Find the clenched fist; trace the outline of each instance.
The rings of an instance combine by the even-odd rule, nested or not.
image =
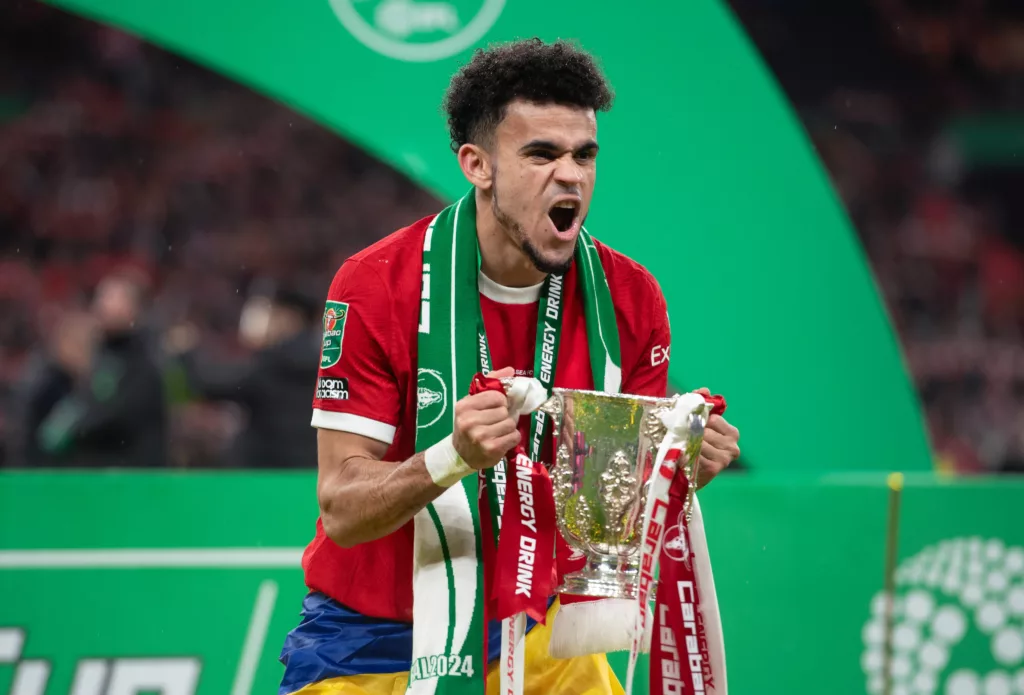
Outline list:
[[[494,467],[506,453],[520,442],[521,435],[518,430],[518,423],[510,416],[507,397],[502,393],[489,390],[462,398],[455,405],[452,442],[459,455],[466,464],[477,470]],[[503,378],[515,376],[513,368],[506,368],[487,375],[493,378]]]

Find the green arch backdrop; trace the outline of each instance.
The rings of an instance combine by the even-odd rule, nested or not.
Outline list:
[[[619,95],[614,111],[601,119],[602,161],[591,226],[598,237],[642,262],[660,279],[669,303],[674,332],[671,375],[679,389],[705,385],[728,396],[733,420],[742,428],[745,458],[759,470],[922,469],[930,467],[928,446],[915,393],[862,251],[798,122],[727,8],[715,0],[640,3],[467,0],[424,2],[417,0],[216,0],[57,0],[54,4],[134,32],[207,65],[307,113],[448,199],[467,188],[449,151],[439,100],[451,74],[476,45],[525,36],[572,37],[599,56]]]

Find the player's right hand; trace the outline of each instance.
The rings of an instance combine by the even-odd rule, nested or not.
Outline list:
[[[521,436],[518,430],[518,423],[509,416],[507,396],[491,389],[477,394],[464,397],[455,404],[453,442],[455,449],[466,464],[477,470],[489,468],[497,464],[506,453],[520,442]],[[514,376],[513,368],[506,368],[489,374],[492,378],[502,378]]]

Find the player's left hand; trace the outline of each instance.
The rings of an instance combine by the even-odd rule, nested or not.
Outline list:
[[[698,488],[703,487],[740,456],[738,442],[740,435],[739,430],[728,422],[722,415],[712,415],[709,419],[706,427],[699,461]],[[707,388],[701,388],[696,392],[706,396],[711,394]]]

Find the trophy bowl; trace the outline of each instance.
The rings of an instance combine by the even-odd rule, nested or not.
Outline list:
[[[658,449],[667,431],[658,415],[674,405],[675,398],[660,398],[555,388],[551,399],[541,408],[553,418],[556,456],[550,471],[558,526],[565,541],[586,558],[585,568],[564,577],[558,593],[607,598],[636,598],[643,514]]]

